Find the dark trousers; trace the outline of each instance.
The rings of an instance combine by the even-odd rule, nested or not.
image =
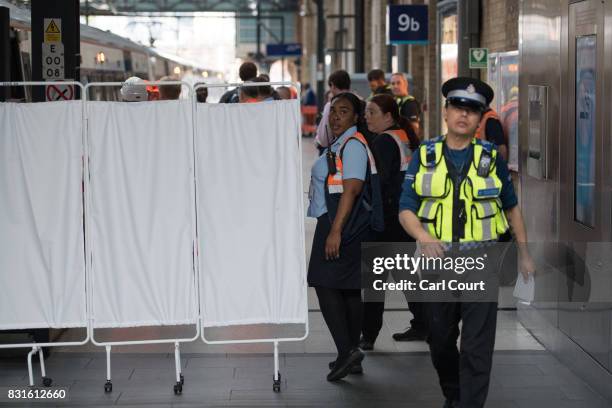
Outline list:
[[[479,408],[484,407],[488,392],[495,339],[497,311],[497,303],[491,302],[465,303],[427,303],[425,307],[428,315],[429,331],[429,343],[433,364],[438,373],[440,383],[444,396],[449,400],[460,400],[460,408]],[[459,334],[459,321],[462,321],[461,340],[461,350],[457,350],[457,341]]]
[[[384,303],[385,295],[385,291],[374,291],[370,289],[372,286],[371,282],[366,282],[364,285],[365,290],[364,297],[362,331],[364,339],[374,343],[382,327],[383,323]],[[424,307],[424,303],[409,301],[409,294],[404,292],[408,305],[408,307],[413,316],[410,322],[411,327],[417,330],[427,332],[427,318]],[[385,283],[388,279],[389,272],[385,271],[384,273],[378,276],[367,275],[368,279],[380,279]],[[393,275],[395,281],[397,282],[407,277],[396,272]]]
[[[364,302],[363,307],[363,314],[362,331],[364,339],[373,343],[375,342],[383,324],[384,302]],[[415,302],[408,302],[408,307],[414,318],[410,320],[410,326],[416,330],[427,332],[427,320],[424,308],[425,303]]]
[[[362,309],[361,291],[357,289],[337,289],[315,286],[321,311],[338,351],[339,357],[343,357],[349,354],[351,350],[358,347],[361,329]]]

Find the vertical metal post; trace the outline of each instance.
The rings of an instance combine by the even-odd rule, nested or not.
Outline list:
[[[396,45],[398,64],[398,72],[408,73],[409,69],[408,59],[409,57],[409,45],[405,44]]]
[[[42,349],[40,347],[38,351],[39,357],[40,366],[41,372],[41,377],[44,379],[46,376],[46,371],[44,359],[44,354]]]
[[[56,19],[61,25],[61,40],[64,50],[64,78],[51,78],[55,80],[80,80],[80,20],[79,0],[31,0],[31,22],[32,36],[31,40],[32,60],[32,81],[42,81],[48,78],[43,78],[43,63],[42,54],[44,39],[44,19]],[[33,87],[33,101],[45,101],[45,96],[43,87]]]
[[[256,13],[256,60],[259,62],[261,58],[261,19],[260,15],[261,7],[261,2],[257,0]]]
[[[480,46],[480,0],[464,0],[457,2],[458,12],[458,75],[479,78],[480,74],[480,70],[469,70],[469,48],[475,48]]]
[[[277,381],[279,380],[279,358],[278,341],[274,341],[274,380]]]
[[[107,373],[107,381],[110,382],[111,380],[111,347],[112,346],[108,345],[104,348],[106,349],[106,353]]]
[[[324,0],[316,0],[317,12],[317,86],[317,99],[319,112],[320,110],[321,112],[325,103],[324,97],[325,89],[325,54],[324,50],[325,46],[325,27],[324,4]]]
[[[8,8],[4,7],[0,7],[0,82],[11,82],[11,57],[10,34],[10,12]],[[1,87],[0,92],[0,101],[5,101],[10,99],[11,91],[10,85],[5,87]]]
[[[355,72],[364,72],[365,70],[364,35],[365,29],[364,6],[364,0],[355,0],[354,9],[355,7],[355,25],[354,23],[355,51],[354,55],[355,57]]]
[[[181,372],[180,354],[179,347],[180,347],[178,342],[175,342],[175,360],[176,380],[178,384],[179,382],[180,384],[181,380],[180,376]]]
[[[338,20],[339,28],[338,26],[339,38],[340,40],[338,44],[335,44],[335,48],[337,48],[340,50],[335,53],[337,57],[338,52],[341,58],[340,59],[340,65],[343,69],[347,68],[344,59],[345,61],[344,55],[345,57],[344,44],[344,0],[339,0],[339,16]]]
[[[393,49],[393,45],[389,44],[387,46],[386,71],[389,74],[392,70],[392,65]],[[390,6],[394,4],[393,0],[387,0],[387,6]]]
[[[285,21],[284,16],[281,16],[281,43],[285,45]],[[284,82],[285,80],[284,70],[285,66],[285,58],[283,55],[281,58],[282,71],[281,69],[281,81]]]
[[[32,361],[32,355],[36,353],[38,348],[36,346],[32,348],[32,350],[28,353],[27,358],[28,370],[29,378],[29,382],[30,388],[34,386],[33,372]]]

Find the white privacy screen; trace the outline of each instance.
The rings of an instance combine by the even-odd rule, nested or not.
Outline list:
[[[205,327],[267,323],[305,323],[307,316],[305,296],[305,261],[303,229],[303,194],[300,175],[299,120],[296,100],[246,104],[198,104],[196,123],[197,147],[198,229],[200,249],[201,303],[203,322]]]
[[[61,328],[86,326],[84,249],[82,191],[82,103],[77,101],[25,104],[11,103],[0,103],[0,330],[32,328]]]
[[[191,324],[197,321],[197,303],[193,257],[193,222],[194,204],[193,189],[194,177],[192,168],[193,154],[192,106],[190,101],[128,102],[89,102],[87,106],[89,119],[90,195],[90,217],[92,262],[94,327],[125,327]]]

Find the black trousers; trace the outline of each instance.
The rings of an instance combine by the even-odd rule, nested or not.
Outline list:
[[[497,312],[497,302],[453,303],[425,303],[428,316],[429,330],[429,343],[433,364],[438,373],[440,385],[447,400],[459,400],[461,408],[479,408],[484,407],[488,392],[495,339]],[[457,340],[460,334],[458,325],[462,320],[461,341],[461,350],[457,350]]]
[[[331,334],[338,351],[339,357],[343,357],[349,354],[351,350],[358,347],[361,329],[362,309],[361,291],[357,289],[336,289],[317,286],[315,288],[322,314]]]
[[[366,288],[363,309],[363,313],[362,332],[365,339],[374,343],[382,327],[383,323],[384,303],[385,295],[385,291],[375,291],[368,289],[372,287],[371,283],[365,283],[364,286]],[[427,332],[427,317],[424,308],[426,304],[419,302],[410,302],[408,296],[405,292],[408,307],[413,316],[410,322],[411,327],[417,330]],[[385,283],[388,279],[388,272],[386,271],[378,277]],[[405,277],[397,273],[392,275],[397,282]],[[372,279],[370,275],[367,276]]]
[[[385,304],[384,302],[364,302],[363,307],[363,313],[362,332],[364,339],[374,343],[378,336],[383,324],[383,316]],[[408,302],[408,307],[414,318],[410,320],[410,326],[416,330],[427,332],[427,320],[425,310],[425,303],[417,302]]]

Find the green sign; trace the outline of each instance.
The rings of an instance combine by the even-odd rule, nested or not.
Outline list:
[[[469,48],[469,69],[487,69],[488,65],[488,48]]]

